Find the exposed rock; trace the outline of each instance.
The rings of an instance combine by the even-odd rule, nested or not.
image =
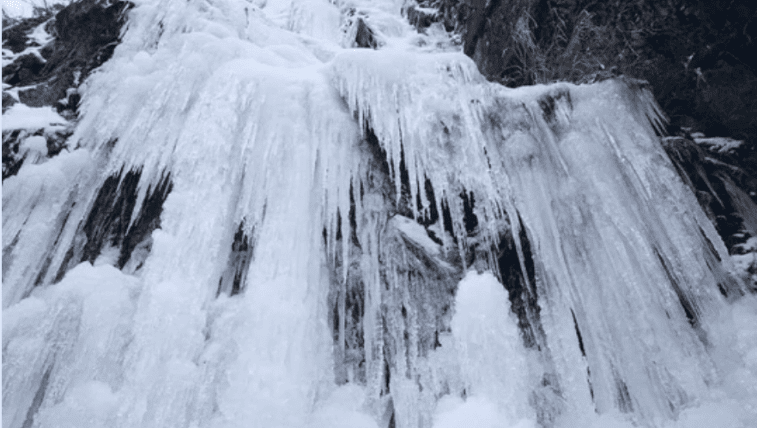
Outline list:
[[[72,134],[72,130],[67,128],[62,130],[49,130],[41,129],[33,131],[19,129],[3,131],[2,158],[3,167],[2,174],[2,180],[17,174],[22,165],[26,162],[34,164],[43,162],[47,159],[58,155],[66,146],[66,142],[68,138]],[[36,136],[45,138],[46,150],[41,158],[29,160],[24,152],[20,148],[25,139]]]
[[[409,22],[420,32],[429,27],[440,19],[437,15],[438,13],[437,9],[430,8],[428,4],[425,8],[410,6],[406,9],[406,15]]]
[[[373,32],[369,26],[365,23],[363,19],[358,18],[355,25],[356,27],[356,32],[355,43],[356,47],[376,49],[378,44],[375,37]]]
[[[4,83],[16,86],[30,86],[37,83],[36,87],[19,92],[19,101],[32,107],[56,105],[58,101],[67,97],[67,89],[78,86],[92,71],[110,58],[119,39],[121,28],[125,21],[125,11],[133,5],[127,1],[81,0],[73,3],[59,11],[45,28],[55,37],[53,41],[37,51],[20,57],[3,69]],[[28,21],[24,20],[3,32],[3,47],[14,52],[22,52],[31,42],[27,40],[30,31],[40,24],[40,20],[36,18]]]
[[[13,130],[15,131],[3,132],[2,157],[3,168],[2,173],[2,179],[4,180],[8,177],[15,175],[23,164],[23,159],[19,154],[19,149],[20,141],[19,137],[22,131],[20,130]]]
[[[673,121],[675,131],[686,126],[713,136],[726,136],[747,142],[737,153],[736,164],[753,176],[756,170],[757,87],[756,50],[756,9],[749,4],[737,2],[689,2],[685,0],[642,2],[600,2],[588,0],[417,0],[418,8],[410,7],[406,17],[421,31],[433,20],[441,21],[448,31],[461,33],[465,53],[472,58],[486,78],[512,87],[560,80],[585,83],[622,75],[649,81],[656,99]],[[414,10],[436,8],[437,12],[422,16]]]
[[[29,44],[29,34],[38,26],[51,18],[56,11],[60,10],[60,5],[55,5],[48,13],[33,17],[19,20],[9,20],[3,19],[3,28],[2,32],[3,44],[3,49],[8,49],[14,53],[19,53],[25,50]]]
[[[691,187],[705,212],[713,223],[729,250],[746,241],[749,236],[756,236],[756,205],[754,195],[749,194],[742,189],[756,188],[756,177],[748,174],[734,165],[739,162],[730,154],[711,151],[699,146],[692,138],[682,136],[663,138],[663,145],[671,160],[684,181]]]
[[[2,97],[2,111],[3,113],[12,106],[16,103],[16,100],[9,94],[5,92],[3,92]]]
[[[3,68],[3,82],[15,86],[26,86],[34,83],[38,75],[45,65],[45,60],[39,56],[31,53],[18,57],[14,62]]]

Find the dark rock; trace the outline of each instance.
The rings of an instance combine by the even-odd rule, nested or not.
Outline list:
[[[26,86],[32,84],[37,80],[36,78],[45,65],[45,61],[34,54],[30,53],[17,58],[14,62],[3,68],[3,82],[15,86]]]
[[[29,18],[20,20],[13,22],[7,22],[11,25],[6,25],[5,18],[3,24],[2,37],[3,41],[2,45],[4,49],[8,49],[15,53],[19,53],[25,50],[28,46],[28,35],[38,26],[51,18],[53,14],[53,8],[49,13]]]
[[[411,6],[406,9],[406,16],[411,25],[412,25],[416,28],[418,32],[422,32],[425,29],[431,26],[434,22],[438,22],[439,18],[436,14],[431,14],[424,11],[414,6]]]
[[[22,165],[23,159],[19,154],[19,149],[20,141],[22,137],[22,130],[4,131],[3,133],[2,156],[3,169],[2,172],[2,178],[3,182],[7,178],[16,174]]]
[[[39,84],[32,88],[25,90],[19,92],[19,98],[20,102],[31,107],[38,107],[55,105],[57,101],[58,91],[55,84],[58,80],[56,77],[49,83],[45,82]]]
[[[12,106],[16,103],[16,101],[11,95],[6,92],[3,92],[2,97],[2,112],[4,113]]]
[[[429,19],[441,21],[447,30],[461,33],[465,53],[474,60],[482,74],[488,79],[511,87],[556,81],[586,83],[623,75],[649,81],[655,98],[669,117],[694,119],[688,126],[707,134],[726,136],[748,142],[736,164],[751,174],[756,172],[757,87],[756,8],[749,3],[735,2],[690,2],[686,0],[657,0],[650,2],[601,2],[590,0],[416,0],[421,8],[435,7],[439,11]],[[408,20],[419,29],[430,24],[410,7],[407,13]]]
[[[48,61],[43,61],[35,55],[25,55],[3,69],[4,82],[13,85],[31,86],[37,83],[36,87],[19,93],[20,101],[32,107],[51,105],[55,106],[59,100],[67,98],[67,89],[77,86],[96,68],[101,65],[111,57],[118,42],[121,28],[125,22],[125,12],[134,5],[128,1],[80,0],[72,3],[59,11],[49,23],[47,29],[55,36],[55,40],[40,50],[40,55]],[[14,27],[3,32],[3,46],[16,52],[24,49],[28,42],[26,38],[29,32],[44,21],[39,19],[23,20]]]
[[[356,26],[356,30],[355,45],[356,47],[376,49],[378,45],[377,41],[373,32],[369,26],[365,23],[363,19],[357,17]]]
[[[48,158],[56,156],[66,147],[66,143],[73,131],[70,129],[66,129],[48,132],[42,129],[31,132],[30,131],[17,129],[13,130],[4,131],[2,136],[3,140],[3,152],[2,156],[3,170],[2,179],[3,181],[9,177],[16,175],[25,161],[24,154],[20,152],[20,144],[27,138],[33,136],[43,136],[46,140]]]
[[[746,240],[745,233],[749,232],[754,235],[756,231],[756,204],[748,189],[756,189],[756,177],[734,166],[738,161],[730,154],[724,154],[708,151],[689,138],[683,137],[668,137],[663,140],[663,146],[684,182],[693,190],[701,206],[712,222],[729,250]]]

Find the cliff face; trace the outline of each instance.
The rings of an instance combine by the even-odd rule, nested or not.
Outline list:
[[[3,66],[3,83],[27,89],[17,91],[18,101],[31,107],[55,106],[60,110],[75,110],[76,99],[68,99],[73,94],[67,90],[75,88],[95,69],[110,58],[117,43],[124,20],[124,14],[132,5],[126,1],[109,2],[101,0],[84,0],[75,2],[54,14],[52,9],[49,14],[4,26],[3,33],[3,48],[10,51],[4,60],[11,63]]]
[[[110,58],[118,42],[121,29],[125,21],[125,13],[132,5],[126,1],[82,0],[65,7],[58,5],[50,9],[40,9],[36,17],[23,19],[3,18],[3,87],[2,110],[4,114],[18,102],[21,110],[12,116],[23,120],[6,118],[3,128],[3,179],[16,174],[27,156],[19,144],[28,136],[38,136],[45,139],[46,152],[43,156],[54,156],[62,150],[71,130],[68,122],[75,119],[80,98],[78,87],[94,70]],[[50,112],[51,107],[56,113]]]
[[[754,176],[756,161],[756,15],[756,7],[740,2],[638,1],[549,0],[419,0],[423,13],[413,9],[410,15],[420,30],[436,21],[461,34],[464,52],[476,62],[480,71],[489,79],[512,87],[554,81],[590,82],[623,74],[648,81],[657,100],[671,120],[671,133],[677,133],[682,126],[712,136],[724,136],[747,142],[736,150],[740,166]]]

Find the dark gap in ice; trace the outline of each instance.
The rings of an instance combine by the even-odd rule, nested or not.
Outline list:
[[[411,188],[410,179],[406,163],[404,151],[402,146],[400,151],[399,170],[399,177],[401,182],[400,187],[401,195],[397,198],[399,202],[396,207],[399,213],[410,218],[414,218],[412,211],[412,203],[415,201],[411,201]]]
[[[170,179],[170,173],[162,173],[161,178],[154,189],[149,186],[144,200],[139,213],[124,237],[121,246],[120,254],[117,267],[121,270],[133,255],[133,252],[137,246],[147,240],[150,240],[152,232],[160,227],[160,217],[163,207],[165,201],[172,189],[173,185]],[[151,241],[144,245],[152,245]]]
[[[3,248],[2,257],[2,276],[6,278],[6,272],[8,268],[11,264],[13,257],[13,250],[18,243],[20,235],[20,230],[14,237],[11,243],[7,247]]]
[[[255,240],[246,232],[245,223],[244,221],[239,224],[232,243],[228,261],[226,268],[219,281],[219,287],[217,291],[217,296],[224,293],[230,296],[236,295],[243,291],[245,284],[249,266],[253,258],[255,246]]]
[[[20,137],[22,130],[18,129],[13,131],[3,132],[2,157],[2,162],[3,166],[2,177],[3,182],[7,178],[16,175],[23,164],[24,158],[19,156]]]
[[[443,245],[444,244],[442,240],[437,237],[434,232],[428,229],[426,229],[427,236],[434,242],[439,245]]]
[[[571,310],[571,312],[574,323],[575,330],[579,344],[580,351],[581,351],[583,356],[586,357],[586,354],[584,345],[581,333],[578,324],[574,311]]]
[[[66,223],[75,204],[74,202],[66,203],[67,207],[62,210],[60,215],[61,220],[56,220],[58,232],[51,248],[57,248]],[[33,284],[35,287],[41,285],[46,277],[52,263],[53,257],[52,251],[49,251]],[[32,289],[27,292],[31,293]]]
[[[677,281],[658,249],[653,249],[670,283],[671,287],[675,292],[687,318],[692,327],[698,327],[699,321],[696,309],[689,300],[679,285]]]
[[[519,229],[518,234],[524,262],[524,267],[521,263],[517,246],[511,235],[507,234],[502,235],[497,249],[499,274],[502,283],[508,293],[511,304],[511,308],[517,317],[523,343],[526,348],[536,348],[541,351],[541,344],[537,336],[543,334],[540,325],[540,308],[538,304],[537,291],[535,280],[535,268],[533,260],[531,246],[521,219],[518,214]],[[526,279],[523,274],[523,266],[527,275]]]
[[[356,205],[354,197],[354,186],[353,181],[350,183],[349,196],[350,207],[349,210],[349,222],[351,234],[351,243],[361,249],[361,245],[357,235]],[[349,261],[344,261],[345,264]]]
[[[719,281],[718,280],[717,285],[719,290],[721,294],[724,298],[728,298],[729,295],[727,287],[721,282]]]
[[[721,262],[722,260],[718,252],[710,240],[706,235],[703,229],[700,226],[699,230],[703,238],[705,243],[709,249],[712,255],[716,258],[718,262]]]
[[[362,18],[357,18],[356,24],[356,29],[355,46],[361,48],[377,49],[378,44],[375,35],[371,28],[366,24]]]
[[[615,383],[617,391],[617,403],[619,408],[621,412],[626,413],[632,413],[634,409],[633,410],[633,405],[628,388],[624,381],[615,376]]]
[[[538,101],[538,103],[543,113],[544,120],[550,124],[556,123],[557,119],[556,113],[558,103],[566,102],[572,110],[572,100],[568,89],[564,89],[559,91],[542,96]]]
[[[487,148],[483,146],[483,150],[484,154],[485,155],[489,170],[493,168],[491,162],[490,157],[488,154]]]
[[[395,409],[394,409],[391,414],[391,417],[389,423],[388,428],[394,428],[396,427],[395,420]]]
[[[442,202],[442,213],[444,228],[445,231],[449,233],[452,237],[455,243],[457,243],[456,233],[454,233],[452,217],[450,211],[448,204],[444,199]]]
[[[390,351],[386,346],[383,353],[384,354],[383,363],[383,374],[384,384],[382,394],[389,394],[390,390],[391,372],[389,362],[391,358]]]
[[[132,169],[125,173],[123,167],[119,172],[108,176],[103,182],[98,191],[84,222],[79,226],[72,246],[67,250],[62,263],[58,266],[54,281],[60,281],[68,270],[75,264],[86,261],[92,263],[100,256],[104,249],[111,247],[118,251],[113,264],[120,269],[128,268],[132,272],[140,268],[150,252],[152,244],[152,232],[160,227],[160,217],[164,203],[173,186],[170,173],[163,171],[157,183],[148,187],[138,213],[132,218],[133,212],[138,200],[140,179],[142,174],[142,168]],[[49,266],[41,270],[39,281],[44,280]]]
[[[373,160],[373,167],[379,169],[382,174],[389,177],[391,172],[387,163],[387,153],[380,144],[378,139],[368,121],[365,120],[363,127],[366,145],[365,146],[369,151],[370,158]]]
[[[53,368],[52,364],[44,373],[39,386],[36,392],[32,402],[29,408],[24,422],[21,428],[31,428],[34,422],[34,418],[44,399],[47,387],[49,382],[49,378]]]
[[[107,178],[101,187],[83,228],[86,238],[86,242],[79,262],[87,261],[94,262],[110,237],[112,245],[116,246],[120,238],[124,236],[134,207],[136,203],[138,187],[141,171],[137,170],[130,170],[124,176],[123,169],[118,174],[112,175]]]
[[[576,316],[573,310],[571,310],[571,314],[573,319],[575,330],[579,344],[579,348],[584,358],[587,358],[587,356],[583,340],[577,320]],[[591,374],[590,365],[587,365],[586,369],[587,375],[587,382],[590,394],[592,402],[594,398],[594,391],[591,378]]]
[[[435,224],[440,218],[437,207],[435,194],[431,180],[425,175],[424,184],[424,195],[422,192],[418,192],[417,197],[417,210],[423,214],[417,219],[418,223],[426,227]],[[428,205],[428,209],[424,209],[422,201],[422,197],[425,197]],[[431,239],[438,239],[428,231],[428,235],[431,235]]]
[[[46,274],[49,269],[52,262],[52,255],[48,254],[44,261],[36,278],[33,285],[36,287],[42,284]],[[28,292],[31,293],[31,290]]]
[[[474,194],[470,190],[469,194],[465,189],[460,194],[463,204],[464,218],[463,218],[466,231],[469,236],[474,236],[477,232],[478,222],[478,218],[474,213],[475,203]]]
[[[336,227],[336,231],[335,240],[338,241],[342,240],[342,218],[340,212],[338,212],[337,215]]]
[[[56,283],[62,280],[64,276],[68,269],[69,264],[74,257],[75,250],[72,245],[67,251],[55,277],[53,282]]]

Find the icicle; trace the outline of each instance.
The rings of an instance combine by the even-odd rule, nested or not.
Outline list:
[[[735,346],[710,324],[728,313],[743,291],[732,276],[729,252],[655,139],[665,120],[650,93],[637,82],[613,80],[583,87],[566,84],[510,89],[485,81],[472,61],[450,44],[432,48],[445,34],[419,34],[398,16],[402,1],[332,3],[327,1],[156,0],[136,2],[122,41],[108,61],[84,83],[81,116],[70,146],[79,148],[37,165],[27,164],[3,184],[4,391],[4,426],[54,426],[68,419],[75,426],[246,426],[253,420],[263,427],[339,426],[429,428],[474,414],[498,425],[586,426],[621,413],[638,426],[661,426],[679,418],[719,389],[724,370],[714,348]],[[87,225],[103,187],[123,205],[117,221],[92,234]],[[339,22],[360,17],[372,31],[378,49],[346,48]],[[121,241],[120,270],[102,264],[105,252]],[[141,261],[130,260],[133,237],[144,245]],[[746,221],[755,215],[750,201],[737,200]]]

